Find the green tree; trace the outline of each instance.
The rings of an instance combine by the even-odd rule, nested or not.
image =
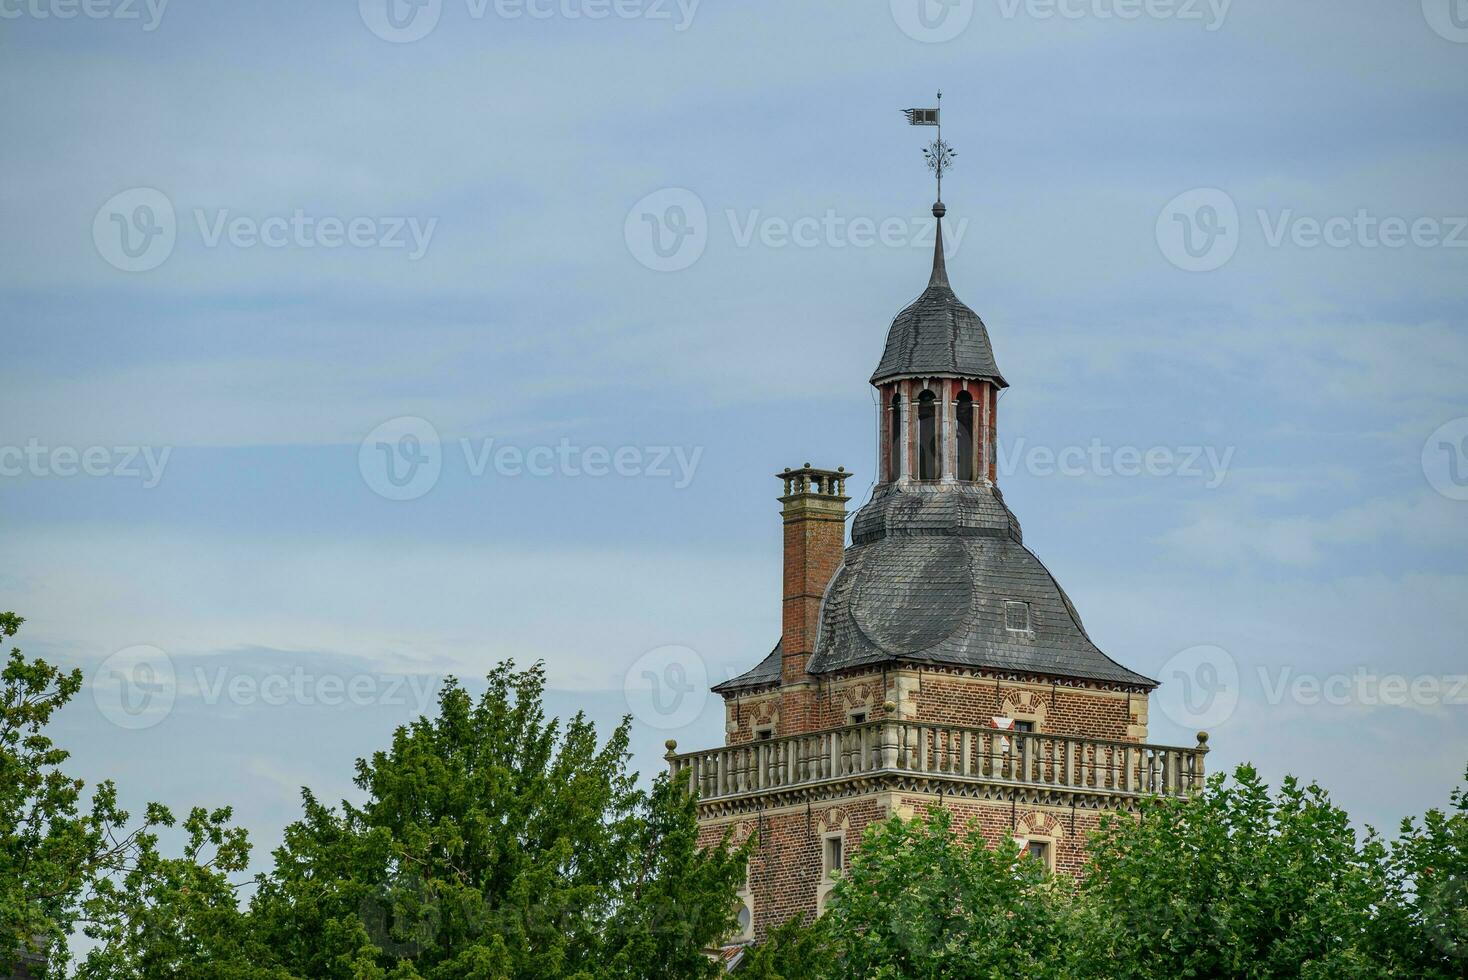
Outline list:
[[[599,747],[593,726],[579,713],[563,728],[543,715],[544,671],[538,666],[522,672],[505,663],[490,673],[487,692],[476,701],[452,679],[440,694],[438,715],[398,729],[390,749],[358,761],[356,782],[367,798],[363,804],[327,808],[305,791],[303,818],[288,829],[271,874],[262,880],[251,910],[256,934],[290,972],[309,977],[712,977],[717,969],[702,951],[734,930],[734,893],[744,874],[744,850],[697,847],[694,802],[682,786],[661,777],[651,791],[639,790],[628,768],[628,720]]]
[[[1190,799],[1152,798],[1143,802],[1139,815],[1108,815],[1092,843],[1090,866],[1079,890],[1080,944],[1077,971],[1090,976],[1101,970],[1116,977],[1381,977],[1396,972],[1380,941],[1380,921],[1399,906],[1400,896],[1388,867],[1387,850],[1373,832],[1360,842],[1345,812],[1332,804],[1324,790],[1287,776],[1275,797],[1251,766],[1240,766],[1231,780],[1215,775],[1204,792]]]
[[[1419,824],[1411,818],[1403,821],[1399,836],[1384,859],[1394,900],[1383,907],[1373,930],[1373,941],[1379,960],[1392,966],[1400,975],[1439,978],[1468,976],[1468,792],[1461,788],[1453,791],[1448,811],[1430,809]]]
[[[1051,876],[1039,862],[1024,857],[1013,840],[991,848],[975,825],[959,833],[949,810],[936,807],[910,821],[894,817],[869,829],[833,890],[828,909],[820,924],[833,976],[885,978],[1038,978],[1058,976],[1057,952],[1068,940],[1067,912],[1062,881]],[[799,955],[800,944],[786,936],[783,946]]]
[[[0,677],[0,967],[9,972],[21,958],[41,957],[44,965],[30,964],[50,976],[62,976],[69,962],[67,936],[78,928],[102,942],[80,971],[85,975],[174,976],[180,963],[207,960],[207,939],[242,936],[237,920],[225,929],[216,912],[233,908],[232,889],[223,875],[243,868],[249,852],[244,832],[228,828],[229,810],[194,811],[185,823],[192,842],[182,859],[164,859],[157,849],[157,830],[175,823],[167,808],[150,804],[141,824],[127,831],[131,816],[119,807],[113,783],[101,782],[84,804],[84,783],[61,770],[69,754],[43,732],[53,715],[76,695],[84,682],[80,670],[65,672],[41,659],[29,659],[14,647]],[[24,621],[13,613],[0,613],[0,634],[9,641]],[[218,849],[205,865],[196,861],[205,841]]]

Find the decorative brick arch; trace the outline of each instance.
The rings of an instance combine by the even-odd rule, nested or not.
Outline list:
[[[733,847],[742,846],[756,830],[756,821],[750,820],[744,820],[733,824],[730,842]]]
[[[1036,731],[1044,731],[1048,704],[1043,694],[1033,691],[1013,688],[1006,691],[1001,699],[1000,708],[1001,715],[1019,720],[1033,722]]]
[[[1041,811],[1026,811],[1019,815],[1015,823],[1014,837],[1034,837],[1056,841],[1061,840],[1065,835],[1065,826],[1062,820],[1052,814]]]

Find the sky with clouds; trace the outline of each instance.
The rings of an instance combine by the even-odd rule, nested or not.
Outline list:
[[[1001,485],[1033,548],[1062,581],[1101,648],[1164,685],[1153,699],[1153,740],[1184,744],[1209,727],[1215,770],[1244,761],[1322,781],[1358,819],[1382,826],[1446,800],[1468,757],[1468,20],[1458,0],[942,0],[777,3],[710,0],[339,0],[331,3],[0,0],[0,77],[10,92],[0,162],[0,606],[25,614],[24,648],[89,672],[89,688],[56,723],[80,776],[120,778],[126,800],[234,805],[265,853],[298,810],[298,787],[348,796],[352,761],[424,709],[443,675],[479,678],[499,659],[546,662],[556,712],[586,711],[605,726],[632,711],[637,767],[653,773],[669,736],[690,748],[721,740],[720,705],[702,689],[757,662],[779,634],[778,469],[805,462],[854,470],[864,498],[874,466],[872,371],[890,319],[927,282],[933,190],[918,150],[933,131],[908,128],[896,110],[943,96],[944,135],[960,152],[945,188],[950,279],[988,326],[1003,373]]]

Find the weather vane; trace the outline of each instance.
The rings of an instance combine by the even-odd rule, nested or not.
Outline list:
[[[957,152],[941,138],[941,102],[942,94],[940,89],[937,94],[938,106],[931,108],[911,108],[903,110],[911,126],[937,126],[937,138],[922,150],[928,167],[935,174],[937,181],[937,206],[941,205],[941,184],[944,173],[952,167]]]

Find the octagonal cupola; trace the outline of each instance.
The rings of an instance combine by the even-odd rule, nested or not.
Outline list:
[[[948,280],[943,246],[942,219],[946,211],[941,201],[932,208],[936,223],[933,263],[929,283],[920,296],[895,316],[889,329],[881,360],[870,381],[879,393],[880,482],[993,483],[996,477],[995,442],[998,391],[1008,386],[996,364],[988,333],[981,319],[956,296]]]

